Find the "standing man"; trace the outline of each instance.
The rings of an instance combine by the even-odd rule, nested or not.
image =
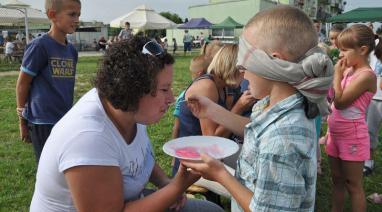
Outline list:
[[[186,55],[186,53],[188,50],[191,56],[191,50],[192,40],[193,40],[191,35],[188,34],[188,30],[185,30],[185,34],[183,38],[184,48],[184,55]]]
[[[129,22],[125,22],[125,28],[121,30],[118,36],[119,40],[124,40],[128,39],[132,36],[133,32],[132,34],[132,29],[130,29],[130,24]]]
[[[315,29],[316,29],[319,41],[318,39],[319,44],[321,42],[325,42],[326,38],[324,34],[321,31],[321,22],[319,20],[315,19],[314,21],[313,19]]]
[[[203,32],[201,32],[200,35],[200,46],[202,47],[204,44],[205,40]]]

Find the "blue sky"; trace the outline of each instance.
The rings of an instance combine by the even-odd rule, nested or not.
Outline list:
[[[158,12],[167,11],[178,14],[183,18],[188,17],[187,11],[188,7],[193,5],[204,4],[208,3],[208,0],[81,0],[82,4],[82,11],[81,20],[85,21],[89,21],[93,20],[102,21],[105,23],[108,23],[112,20],[131,11],[136,7],[142,4],[146,4],[153,9]],[[382,7],[382,0],[346,0],[347,3],[345,7],[345,11],[346,11],[360,7]],[[30,5],[34,8],[44,10],[44,0],[18,0]],[[6,0],[0,0],[1,5],[8,1]]]

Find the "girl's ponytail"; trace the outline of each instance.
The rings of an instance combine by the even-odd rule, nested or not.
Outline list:
[[[380,37],[377,35],[375,35],[375,38],[377,42],[377,44],[374,51],[376,57],[381,61],[382,61],[382,41],[381,37]]]

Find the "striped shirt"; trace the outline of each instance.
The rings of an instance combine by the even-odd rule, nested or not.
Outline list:
[[[252,211],[314,211],[317,161],[316,156],[317,136],[315,130],[315,124],[314,119],[307,119],[305,115],[303,104],[303,97],[299,92],[279,102],[267,111],[263,111],[269,104],[269,96],[258,102],[253,108],[251,116],[251,121],[245,128],[245,135],[243,148],[239,158],[236,173],[236,177],[240,182],[254,193],[251,200],[249,207]],[[241,209],[233,199],[232,211],[241,211]]]

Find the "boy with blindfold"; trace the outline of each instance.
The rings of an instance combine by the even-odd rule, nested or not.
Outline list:
[[[232,211],[314,211],[317,162],[316,158],[317,138],[314,119],[318,114],[326,115],[329,111],[326,99],[326,93],[332,82],[333,66],[329,58],[317,45],[317,39],[316,32],[311,21],[305,13],[296,8],[288,6],[278,6],[267,10],[261,11],[252,18],[247,24],[240,39],[238,62],[238,66],[244,69],[244,76],[249,82],[250,93],[257,99],[261,99],[254,105],[250,119],[234,114],[215,104],[207,98],[199,96],[193,96],[188,99],[188,104],[194,114],[200,118],[207,118],[226,127],[236,134],[244,136],[244,143],[237,164],[237,169],[234,177],[226,170],[221,162],[207,155],[202,154],[203,163],[184,161],[181,163],[206,178],[221,183],[232,195]],[[299,37],[290,32],[301,32]]]

